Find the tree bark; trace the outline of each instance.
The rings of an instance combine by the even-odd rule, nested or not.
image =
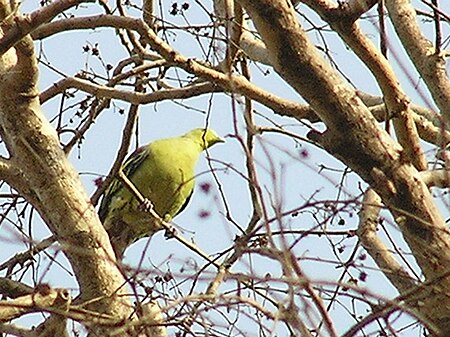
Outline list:
[[[383,202],[391,211],[402,233],[430,286],[415,293],[417,297],[416,308],[440,329],[442,335],[450,336],[450,280],[448,268],[450,264],[450,233],[435,204],[427,187],[401,147],[381,128],[352,88],[324,61],[299,25],[296,13],[290,2],[277,0],[241,0],[240,2],[252,19],[267,48],[272,64],[279,75],[289,83],[311,106],[328,128],[323,134],[311,133],[310,137],[324,146],[327,151],[341,160],[363,178],[381,197]]]
[[[56,238],[71,264],[80,287],[80,295],[79,302],[95,299],[86,308],[95,312],[108,315],[110,323],[119,325],[130,320],[134,311],[126,294],[125,279],[117,264],[109,239],[91,203],[77,174],[61,148],[57,134],[43,114],[40,105],[37,85],[38,69],[32,39],[26,35],[0,57],[0,133],[10,155],[9,159],[3,158],[0,167],[0,177],[17,190],[35,207]],[[13,13],[8,1],[0,1],[1,20]],[[101,334],[103,327],[90,326],[92,330]]]

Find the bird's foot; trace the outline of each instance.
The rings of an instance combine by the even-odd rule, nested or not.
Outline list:
[[[164,236],[167,240],[170,239],[174,238],[177,232],[177,230],[172,226],[169,228],[167,228],[164,234]]]
[[[153,204],[149,199],[145,198],[143,202],[138,206],[138,210],[145,212],[150,212],[153,208]]]

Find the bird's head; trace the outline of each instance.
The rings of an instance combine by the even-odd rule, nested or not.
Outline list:
[[[199,142],[202,144],[203,149],[207,149],[215,144],[220,143],[222,143],[226,141],[220,137],[214,130],[210,129],[200,128],[198,128],[191,131],[184,135],[184,137],[187,137]]]

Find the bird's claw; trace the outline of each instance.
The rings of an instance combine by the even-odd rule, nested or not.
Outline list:
[[[145,198],[142,203],[138,206],[138,208],[140,211],[149,212],[153,209],[153,204],[149,199]]]
[[[171,239],[175,237],[176,233],[176,229],[173,227],[169,227],[171,228],[167,228],[164,234],[164,237],[167,239]]]

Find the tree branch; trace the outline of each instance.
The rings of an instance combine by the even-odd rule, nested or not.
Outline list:
[[[133,311],[123,286],[125,282],[122,274],[115,264],[114,254],[106,232],[99,220],[94,208],[90,203],[79,177],[62,150],[56,132],[42,113],[39,102],[37,85],[38,75],[37,61],[34,52],[33,41],[27,35],[14,45],[0,60],[0,93],[0,123],[3,132],[2,139],[12,151],[14,164],[20,168],[29,189],[33,194],[31,201],[44,221],[62,245],[63,250],[71,264],[80,286],[80,292],[83,299],[100,299],[89,304],[91,309],[109,313],[118,318],[130,317]],[[7,11],[9,0],[0,0],[0,10]]]
[[[450,187],[450,172],[447,168],[442,170],[438,170],[426,171],[420,173],[422,179],[427,186],[431,187],[446,188]]]
[[[241,0],[267,47],[275,69],[289,84],[303,96],[327,126],[327,130],[322,134],[310,132],[311,138],[322,144],[326,150],[345,163],[361,176],[381,197],[384,203],[393,213],[405,239],[427,279],[431,279],[445,271],[450,262],[450,232],[440,214],[426,185],[421,180],[418,172],[410,163],[404,153],[385,131],[381,129],[366,107],[357,96],[354,90],[348,86],[319,54],[298,23],[297,16],[289,2],[278,0]],[[429,298],[424,311],[432,321],[440,326],[443,334],[450,334],[450,313],[444,309],[449,300],[445,294],[450,293],[450,277],[433,288],[434,296]]]
[[[21,316],[28,313],[47,311],[53,309],[64,310],[68,310],[71,300],[68,290],[64,289],[53,289],[46,285],[40,285],[33,294],[31,294],[19,297],[13,300],[6,300],[0,301],[0,306],[3,310],[0,310],[0,322],[5,322]]]
[[[50,3],[44,7],[28,15],[13,14],[8,16],[6,20],[1,20],[0,29],[5,33],[0,39],[0,54],[2,54],[31,32],[44,23],[49,21],[66,10],[82,3],[93,2],[96,0],[58,0]]]
[[[389,62],[366,35],[362,33],[358,23],[351,20],[345,20],[329,13],[329,8],[320,2],[310,1],[308,3],[340,36],[370,70],[376,79],[383,93],[384,102],[386,106],[387,119],[393,119],[398,141],[404,149],[408,158],[416,167],[419,171],[427,169],[427,163],[424,152],[419,142],[419,137],[412,116],[410,101],[400,86],[400,84]]]
[[[307,117],[311,115],[311,110],[304,105],[281,98],[252,84],[242,76],[232,75],[222,73],[194,60],[188,58],[178,53],[171,47],[157,36],[145,23],[138,19],[108,15],[99,15],[90,17],[67,19],[62,24],[54,23],[48,24],[45,29],[37,31],[35,35],[35,39],[41,39],[49,34],[76,29],[91,29],[101,27],[109,27],[127,29],[132,30],[137,32],[152,44],[153,48],[168,62],[185,70],[203,79],[219,85],[224,90],[244,95],[270,108],[276,112],[283,113],[299,119]],[[140,96],[135,93],[131,95],[120,92],[117,98],[129,98],[131,103],[144,103],[144,100],[140,101]],[[91,88],[94,92],[98,93],[102,92],[113,97],[113,90],[99,88],[91,87],[91,83],[82,82],[86,89]]]
[[[415,11],[409,0],[385,0],[386,6],[394,27],[405,49],[415,66],[417,70],[427,85],[446,123],[450,123],[450,83],[445,66],[446,62],[445,55],[436,53],[436,49],[432,44],[422,33],[418,25]]]
[[[128,102],[132,104],[148,104],[170,99],[181,99],[193,97],[208,93],[220,91],[220,88],[211,83],[198,83],[186,86],[186,87],[162,90],[150,93],[144,93],[122,90],[108,86],[95,84],[87,80],[74,77],[67,77],[62,80],[52,85],[49,89],[51,93],[45,91],[42,95],[43,99],[47,100],[49,96],[52,96],[65,90],[72,88],[78,89],[93,95],[93,96],[111,99],[116,99]]]
[[[0,277],[0,294],[1,294],[10,298],[16,298],[21,296],[28,295],[34,292],[34,288],[28,286],[20,282],[14,281],[8,278],[2,277]]]
[[[408,274],[394,258],[377,234],[377,230],[379,218],[379,213],[382,206],[381,199],[372,189],[368,189],[365,193],[362,206],[359,217],[359,227],[357,231],[357,234],[362,245],[385,275],[401,294],[410,289],[417,284],[412,277]]]

